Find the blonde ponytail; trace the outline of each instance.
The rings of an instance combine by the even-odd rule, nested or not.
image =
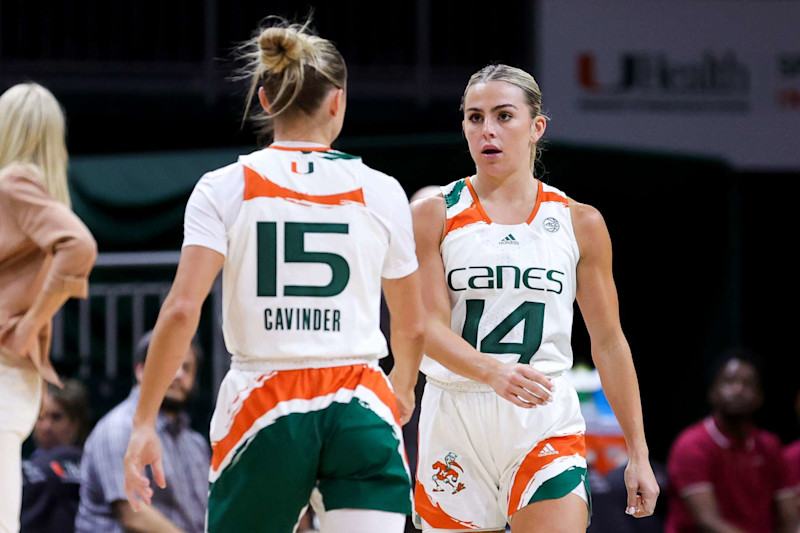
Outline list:
[[[326,93],[332,87],[344,89],[346,84],[347,70],[342,56],[331,42],[311,33],[309,28],[310,19],[302,25],[289,23],[282,19],[272,18],[278,21],[275,25],[258,30],[255,36],[240,47],[239,55],[247,62],[239,77],[251,78],[243,120],[247,119],[254,99],[259,87],[263,87],[270,103],[270,112],[262,110],[251,117],[261,128],[261,133],[271,137],[275,119],[284,116],[290,117],[299,111],[311,116],[319,107]]]

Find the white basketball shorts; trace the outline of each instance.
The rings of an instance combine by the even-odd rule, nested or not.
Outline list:
[[[425,531],[442,530],[502,530],[516,511],[536,501],[560,498],[574,492],[589,502],[584,439],[585,423],[581,414],[577,394],[565,377],[556,374],[552,379],[556,389],[552,403],[530,409],[518,407],[499,396],[489,386],[477,383],[447,384],[429,379],[423,395],[419,425],[419,458],[415,491],[414,525]]]

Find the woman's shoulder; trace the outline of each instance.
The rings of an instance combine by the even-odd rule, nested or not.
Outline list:
[[[570,211],[573,224],[577,231],[583,230],[590,233],[596,231],[601,230],[606,228],[605,221],[602,215],[598,209],[592,205],[576,201],[572,198],[568,198],[568,204]]]
[[[42,172],[38,167],[32,164],[22,163],[13,163],[0,169],[0,189],[8,192],[16,188],[28,188],[33,187],[42,191],[45,190],[42,184]]]
[[[427,239],[436,239],[427,241],[438,245],[444,237],[446,222],[446,199],[441,191],[438,194],[420,199],[411,203],[411,210],[414,222],[415,231],[418,235],[423,236]]]

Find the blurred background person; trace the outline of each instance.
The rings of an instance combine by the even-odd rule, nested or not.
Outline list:
[[[66,176],[67,164],[64,118],[60,105],[51,92],[34,82],[12,86],[0,96],[0,248],[0,495],[0,533],[18,531],[22,488],[21,469],[21,445],[30,433],[40,412],[43,380],[60,386],[60,381],[50,362],[51,320],[68,298],[87,296],[87,278],[96,257],[96,243],[86,227],[71,210]]]
[[[165,489],[155,489],[151,505],[134,512],[126,498],[124,488],[123,459],[132,427],[132,418],[138,401],[145,360],[152,335],[149,331],[139,342],[134,355],[135,373],[137,384],[126,399],[100,420],[87,439],[82,464],[82,480],[79,509],[75,524],[76,531],[88,533],[112,533],[126,531],[159,532],[202,532],[204,527],[208,485],[208,470],[210,459],[210,450],[206,438],[190,428],[185,406],[191,395],[202,353],[196,341],[191,343],[175,376],[172,380],[158,414],[155,428],[163,447],[163,467],[171,481]]]
[[[47,385],[43,400],[42,411],[34,428],[33,437],[36,447],[31,457],[23,462],[23,486],[21,520],[21,529],[23,533],[44,532],[72,533],[79,502],[80,468],[82,448],[88,432],[90,415],[88,394],[83,384],[75,379],[65,379],[61,389],[51,384]]]
[[[710,416],[683,431],[672,446],[667,465],[670,482],[669,512],[666,521],[665,532],[670,533],[718,532],[723,533],[796,533],[797,521],[792,490],[779,437],[755,426],[753,416],[763,403],[760,358],[753,350],[737,348],[723,352],[716,366],[709,395],[712,411]]]
[[[794,497],[796,514],[800,517],[800,438],[786,447],[784,451],[784,457],[786,461],[789,474],[789,479],[791,484],[794,488]],[[798,390],[795,400],[795,410],[798,422],[800,422],[800,388]],[[800,533],[800,526],[798,530]]]

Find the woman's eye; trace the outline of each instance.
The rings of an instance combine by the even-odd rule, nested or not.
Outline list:
[[[504,112],[499,114],[499,119],[504,121],[508,120],[512,118],[512,116],[510,113]]]
[[[481,120],[481,115],[477,114],[473,114],[468,116],[468,120],[471,122],[477,122]]]

